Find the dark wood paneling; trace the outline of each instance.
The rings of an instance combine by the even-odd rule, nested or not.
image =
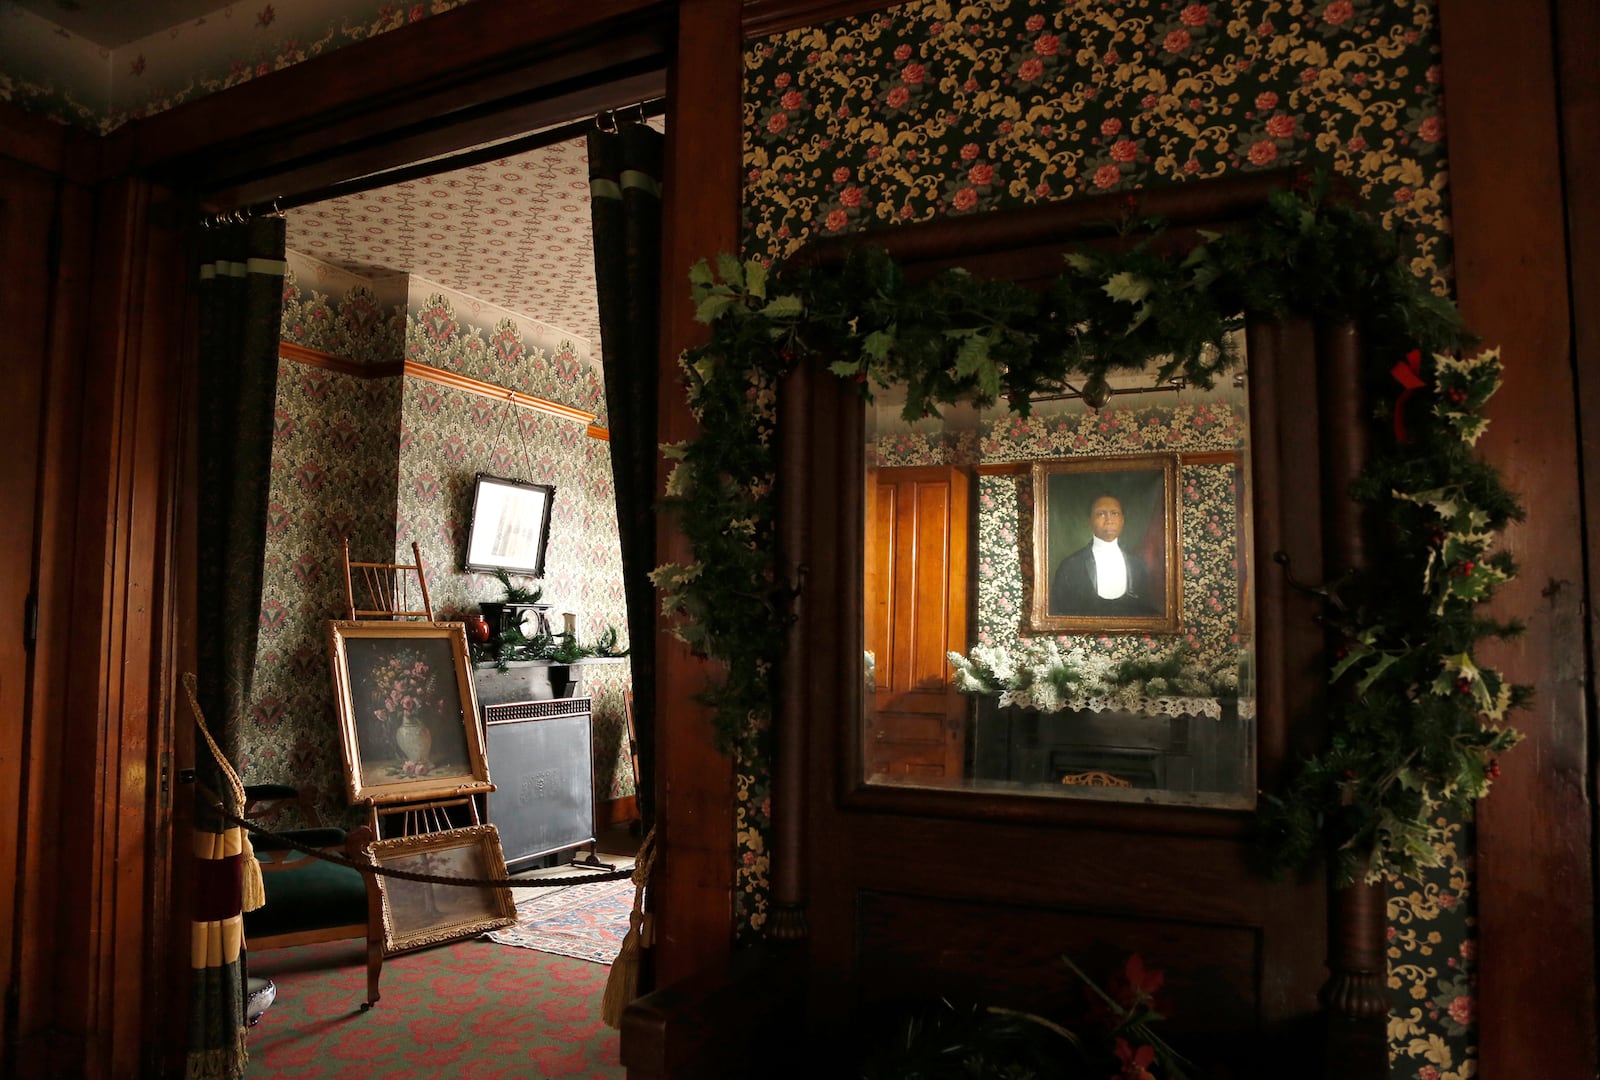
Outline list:
[[[1526,635],[1482,649],[1482,659],[1535,689],[1535,705],[1512,719],[1528,738],[1502,762],[1504,771],[1479,813],[1477,834],[1479,1071],[1485,1077],[1520,1076],[1537,1060],[1540,1075],[1587,1077],[1597,1072],[1592,802],[1589,785],[1592,749],[1586,698],[1583,525],[1574,385],[1556,72],[1558,59],[1548,3],[1520,6],[1514,19],[1492,0],[1466,0],[1440,6],[1444,80],[1449,96],[1450,193],[1459,304],[1468,326],[1504,351],[1505,385],[1489,406],[1490,426],[1478,448],[1523,500],[1528,523],[1509,528],[1503,540],[1523,569],[1492,606],[1497,615],[1527,619]],[[1572,40],[1583,73],[1573,91],[1579,102],[1594,99],[1593,52]],[[1592,175],[1578,173],[1569,198],[1593,214]],[[1561,962],[1551,961],[1554,942],[1560,942]],[[1582,315],[1592,331],[1593,308]]]
[[[0,549],[8,553],[0,568],[0,610],[10,622],[0,632],[0,716],[13,719],[0,725],[0,882],[0,927],[15,927],[23,856],[23,794],[28,776],[24,763],[37,726],[28,694],[32,650],[24,641],[27,602],[35,590],[39,550],[37,533],[46,394],[50,381],[51,298],[56,281],[50,271],[52,234],[65,195],[50,172],[0,158],[0,262],[10,271],[11,283],[0,295],[0,325],[7,327],[9,367],[0,421],[9,436],[10,450],[0,462],[0,505],[8,508],[0,525]],[[0,968],[7,986],[16,989],[15,934],[0,934]],[[0,1048],[10,1043],[8,1017],[0,1017]]]
[[[169,110],[142,122],[129,146],[128,169],[178,169],[191,184],[215,190],[311,161],[360,157],[368,169],[393,166],[479,141],[577,117],[576,109],[602,107],[598,99],[568,104],[562,116],[525,113],[514,118],[520,127],[502,131],[491,118],[514,108],[592,90],[609,82],[611,74],[660,70],[669,51],[670,7],[655,0],[604,0],[531,12],[523,0],[480,0],[474,3]],[[435,142],[407,142],[390,151],[384,146],[397,139],[410,139],[425,132],[440,132]],[[347,179],[363,170],[345,166],[329,179]],[[445,129],[458,124],[479,125],[453,137]]]
[[[685,0],[680,5],[676,60],[670,85],[664,191],[663,285],[659,438],[664,443],[692,438],[696,427],[682,393],[665,389],[680,386],[677,358],[683,349],[704,339],[704,328],[694,322],[686,281],[687,269],[698,259],[738,250],[740,115],[739,5],[735,0]],[[704,968],[718,968],[731,947],[734,777],[729,759],[714,748],[708,715],[692,700],[707,678],[707,666],[675,638],[661,631],[658,635],[657,737],[655,775],[665,843],[653,884],[656,910],[655,984],[665,985]],[[660,517],[657,545],[663,562],[691,562],[694,555],[669,518]],[[662,461],[657,482],[664,487],[667,468]]]
[[[1262,958],[1258,928],[1163,918],[1139,918],[1103,907],[958,900],[870,891],[857,896],[857,935],[864,944],[860,993],[862,1003],[926,998],[931,994],[1034,1012],[1051,1012],[1062,1003],[1083,1001],[1085,988],[1060,958],[1069,957],[1103,986],[1121,972],[1129,952],[1156,958],[1173,972],[1161,995],[1171,1001],[1171,1023],[1164,1025],[1171,1033],[1248,1030],[1260,1023]]]

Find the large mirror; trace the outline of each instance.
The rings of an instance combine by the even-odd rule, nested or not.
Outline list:
[[[866,671],[861,729],[864,782],[873,785],[1223,808],[1250,808],[1257,786],[1253,679],[1249,420],[1242,334],[1234,368],[1209,389],[1158,379],[1154,359],[1147,372],[1126,374],[1091,396],[1073,393],[1033,401],[1027,418],[1006,409],[955,408],[938,417],[907,423],[892,392],[867,405],[864,564]]]

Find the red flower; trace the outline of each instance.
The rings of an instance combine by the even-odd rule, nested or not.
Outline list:
[[[1293,118],[1285,115],[1279,114],[1268,119],[1265,125],[1265,132],[1274,138],[1289,138],[1293,136],[1295,128],[1295,122]]]
[[[1118,118],[1112,117],[1103,121],[1100,128],[1101,134],[1107,136],[1114,136],[1118,134],[1122,127],[1122,121]]]
[[[848,214],[842,209],[836,209],[829,213],[825,221],[825,228],[829,231],[838,231],[843,228],[848,223]]]
[[[1038,32],[1045,24],[1045,18],[1041,15],[1036,14],[1031,16],[1026,20],[1025,27],[1030,32]]]
[[[1448,1013],[1455,1022],[1463,1026],[1471,1025],[1475,1016],[1475,1003],[1473,997],[1461,995],[1453,999],[1448,1007]]]
[[[925,79],[925,69],[923,65],[918,63],[913,63],[905,66],[901,73],[903,81],[909,85],[920,85]]]
[[[1209,16],[1209,10],[1206,4],[1190,4],[1181,10],[1179,16],[1180,20],[1184,25],[1192,27],[1201,27],[1207,24]]]
[[[1031,82],[1037,80],[1043,73],[1044,68],[1042,62],[1036,58],[1030,58],[1021,64],[1018,73],[1018,77],[1025,82]]]
[[[1123,973],[1131,999],[1122,1001],[1124,1005],[1130,1008],[1138,1004],[1147,1004],[1152,1000],[1153,996],[1164,984],[1164,973],[1159,970],[1147,970],[1141,956],[1136,953],[1130,955],[1125,963]]]
[[[977,143],[967,143],[962,146],[959,152],[961,158],[965,161],[970,161],[974,160],[979,156],[981,149]]]
[[[1441,118],[1435,115],[1425,118],[1421,123],[1418,130],[1418,136],[1424,141],[1430,143],[1438,143],[1443,136],[1443,124]]]
[[[1393,196],[1395,203],[1403,203],[1410,202],[1414,194],[1410,186],[1402,186],[1396,190]]]
[[[1277,94],[1268,90],[1258,95],[1255,100],[1255,106],[1258,111],[1265,112],[1269,112],[1276,108],[1279,98]]]
[[[774,87],[781,89],[787,87],[792,80],[791,73],[785,72],[780,72],[774,79]]]
[[[1335,26],[1341,25],[1349,21],[1354,13],[1353,4],[1348,0],[1335,0],[1326,7],[1323,13],[1323,19],[1327,24]]]
[[[268,4],[258,13],[256,23],[257,27],[263,28],[269,26],[275,19],[275,11],[271,4]]]
[[[1040,56],[1052,56],[1057,54],[1059,47],[1059,38],[1055,35],[1043,34],[1034,42],[1034,51]]]
[[[989,185],[993,180],[993,167],[987,164],[979,164],[974,166],[969,170],[968,177],[969,182],[978,186]]]
[[[409,15],[409,21],[414,23],[422,20],[426,15],[426,7],[422,4],[414,4],[410,10]]]
[[[801,108],[803,104],[803,96],[796,90],[791,90],[784,94],[780,100],[781,107],[787,110],[797,110]]]
[[[1110,156],[1115,161],[1124,163],[1131,162],[1136,158],[1138,151],[1137,145],[1134,141],[1124,138],[1117,141],[1110,147]]]
[[[862,193],[860,188],[855,186],[851,186],[844,189],[840,195],[840,203],[847,207],[856,207],[860,205],[862,200]]]
[[[891,89],[887,95],[886,102],[890,108],[901,108],[908,102],[910,94],[906,86],[900,85]]]
[[[1102,189],[1107,189],[1116,185],[1121,179],[1121,170],[1115,165],[1108,164],[1099,168],[1094,175],[1093,180],[1096,186]]]
[[[1192,40],[1188,31],[1179,29],[1168,33],[1163,40],[1163,48],[1168,52],[1174,54],[1181,53],[1190,47]]]
[[[849,168],[841,166],[835,169],[832,178],[835,183],[842,183],[848,180],[851,174]]]
[[[903,62],[909,59],[912,53],[911,47],[906,44],[900,44],[894,51],[894,57],[896,61]]]
[[[1201,166],[1197,159],[1191,158],[1184,163],[1183,169],[1185,173],[1190,174],[1196,173],[1200,170]]]
[[[1155,1059],[1154,1048],[1145,1044],[1134,1051],[1125,1039],[1119,1037],[1114,1044],[1114,1053],[1121,1066],[1116,1080],[1154,1080],[1154,1076],[1149,1070]]]
[[[769,133],[776,134],[784,130],[788,122],[787,113],[777,112],[768,118],[767,127]]]
[[[978,199],[978,194],[972,187],[966,187],[957,191],[953,199],[953,205],[955,209],[963,211],[968,210],[975,206]]]
[[[1367,146],[1366,140],[1361,135],[1356,135],[1349,139],[1347,143],[1347,149],[1353,152],[1360,152],[1365,150]]]
[[[1253,144],[1248,151],[1248,158],[1251,163],[1258,166],[1264,166],[1274,161],[1279,154],[1276,145],[1271,139],[1262,139]]]

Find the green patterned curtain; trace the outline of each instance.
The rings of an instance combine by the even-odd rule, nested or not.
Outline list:
[[[659,297],[660,291],[662,134],[638,122],[616,132],[592,131],[588,139],[594,248],[603,365],[629,635],[640,780],[637,798],[645,830],[654,822],[654,806],[651,782],[654,757],[655,595],[648,575],[655,566]]]
[[[273,216],[205,229],[199,285],[199,442],[197,698],[207,725],[225,755],[237,763],[239,733],[253,672],[259,617],[285,257],[285,221]],[[231,786],[197,737],[201,803],[196,812],[194,896],[190,949],[193,975],[187,1076],[192,1080],[242,1077],[245,1066],[245,974],[241,918],[244,836],[208,810],[203,803],[209,793],[226,793]]]

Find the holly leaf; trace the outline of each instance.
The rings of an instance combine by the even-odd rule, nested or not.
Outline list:
[[[744,271],[747,292],[756,299],[766,299],[767,268],[760,261],[752,259],[745,262]]]
[[[744,283],[744,273],[743,266],[737,257],[728,253],[720,253],[717,257],[717,272],[722,281],[732,286],[743,287]]]
[[[1151,291],[1153,282],[1131,271],[1120,271],[1108,280],[1103,290],[1111,299],[1136,304],[1144,300]]]
[[[708,296],[697,305],[695,316],[695,321],[702,323],[709,324],[713,322],[728,309],[734,303],[735,299],[732,295],[722,294],[713,294]]]
[[[787,294],[775,298],[768,302],[761,310],[760,314],[769,319],[798,318],[803,312],[804,306],[798,295]]]

